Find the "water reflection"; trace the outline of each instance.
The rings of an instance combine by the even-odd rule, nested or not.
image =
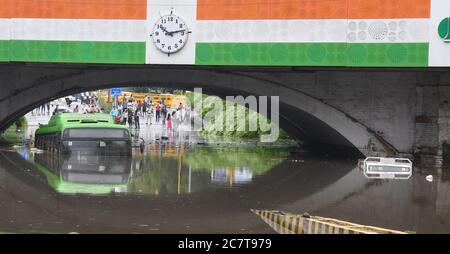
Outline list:
[[[125,192],[130,181],[131,177],[131,157],[125,157],[104,156],[92,155],[86,155],[74,152],[70,155],[65,155],[55,156],[51,153],[35,154],[28,157],[33,159],[37,170],[45,176],[49,185],[58,193],[73,194],[81,193],[92,194],[107,194],[113,192]]]
[[[36,154],[0,151],[0,228],[10,232],[106,232],[129,233],[137,232],[180,233],[270,233],[274,231],[250,211],[254,209],[276,210],[298,214],[306,212],[313,215],[338,219],[364,225],[369,225],[404,231],[408,230],[420,233],[450,233],[450,185],[448,179],[448,168],[444,167],[439,171],[432,169],[416,168],[411,178],[406,180],[378,179],[367,179],[356,165],[356,158],[336,158],[324,156],[308,156],[291,154],[289,158],[278,162],[283,153],[270,150],[261,152],[257,149],[187,148],[181,150],[179,145],[169,153],[149,149],[141,153],[137,152],[131,160],[126,193],[107,195],[73,195],[59,194],[49,187],[48,177],[36,168]],[[247,175],[252,174],[251,181],[233,182],[230,189],[230,180],[237,179],[236,175]],[[215,176],[229,180],[221,183],[214,181]],[[431,174],[435,179],[430,183],[424,178]],[[92,171],[98,171],[98,167],[93,166]],[[62,179],[63,175],[54,174]]]
[[[252,171],[247,168],[220,168],[212,170],[211,177],[212,181],[218,183],[225,183],[225,184],[229,183],[230,187],[234,184],[239,184],[251,182],[253,176]]]
[[[33,163],[36,171],[40,173],[42,179],[58,193],[67,194],[82,194],[101,195],[111,193],[122,193],[142,195],[180,195],[203,191],[210,189],[225,189],[233,190],[251,182],[255,178],[262,175],[284,159],[289,154],[289,149],[277,149],[273,150],[241,148],[215,148],[207,147],[194,149],[183,144],[175,145],[168,142],[153,143],[145,152],[138,149],[133,152],[133,157],[103,156],[91,154],[84,154],[75,152],[70,155],[57,155],[45,152],[41,154],[35,154],[26,149],[19,151],[21,157]]]
[[[161,142],[152,145],[146,153],[135,153],[133,160],[133,169],[134,175],[128,190],[131,193],[138,193],[159,195],[162,194],[188,194],[213,189],[228,187],[232,189],[250,183],[254,178],[262,175],[288,156],[290,149],[277,149],[270,151],[266,149],[233,148],[189,147],[184,144],[176,145],[176,146]],[[229,185],[225,185],[222,183],[229,183]]]

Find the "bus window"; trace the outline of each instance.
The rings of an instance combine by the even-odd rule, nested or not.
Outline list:
[[[129,136],[128,131],[123,129],[113,129],[93,128],[76,128],[72,129],[66,129],[64,132],[64,137],[65,139],[70,138],[128,138]]]

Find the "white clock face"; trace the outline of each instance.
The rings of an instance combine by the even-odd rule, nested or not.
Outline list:
[[[153,29],[151,36],[152,36],[154,45],[161,51],[165,53],[169,54],[177,52],[184,47],[187,42],[188,36],[189,31],[187,26],[183,19],[173,14],[169,14],[161,17],[156,23]]]

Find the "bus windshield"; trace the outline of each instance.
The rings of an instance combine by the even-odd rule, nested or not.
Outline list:
[[[75,128],[73,129],[66,129],[64,132],[64,137],[65,139],[70,138],[128,138],[128,131],[124,129],[120,129],[100,128]]]

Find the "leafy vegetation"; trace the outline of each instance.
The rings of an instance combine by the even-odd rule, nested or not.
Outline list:
[[[263,132],[260,127],[259,123],[264,122],[271,123],[271,121],[257,112],[240,105],[234,103],[234,111],[229,110],[235,113],[233,117],[234,118],[226,117],[226,110],[221,111],[209,122],[204,126],[201,132],[202,136],[217,136],[226,137],[249,138],[259,138],[262,134],[267,134],[270,132]],[[203,105],[198,113],[204,118],[213,108],[205,105],[205,99],[209,96],[203,95],[202,99]],[[190,105],[200,105],[201,101],[195,101],[196,97],[194,93],[188,92],[186,96]],[[216,119],[223,119],[223,126],[231,126],[232,131],[226,130],[218,130],[215,126]],[[238,122],[240,116],[245,116],[245,130],[239,130]],[[280,129],[279,139],[291,139],[284,130]],[[257,123],[257,130],[255,131],[249,129],[249,122],[253,122]],[[223,104],[223,108],[226,109],[227,105],[227,100],[221,100]],[[199,107],[195,107],[196,111]]]
[[[18,119],[18,120],[2,133],[0,135],[0,143],[12,144],[16,144],[23,143],[23,142],[25,138],[25,129],[26,131],[28,125],[27,121],[25,117],[22,117]]]

